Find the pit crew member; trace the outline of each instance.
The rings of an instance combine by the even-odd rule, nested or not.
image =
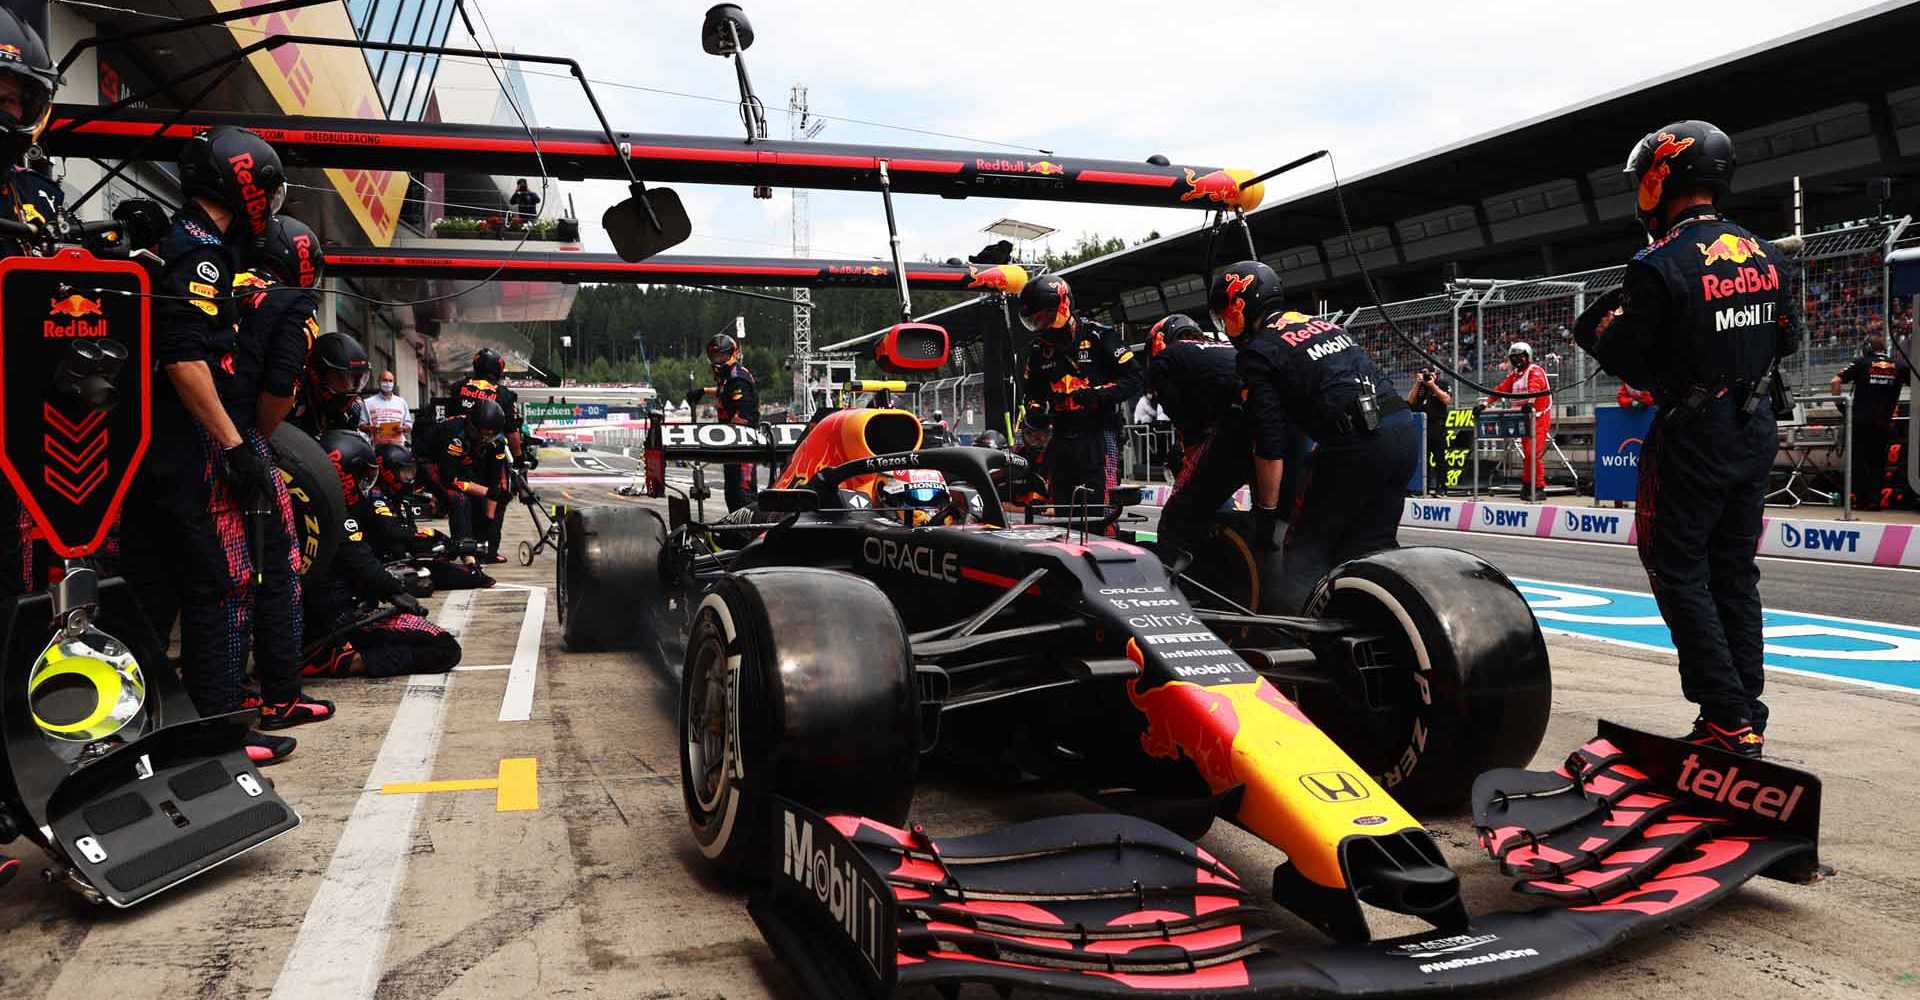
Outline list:
[[[751,426],[760,422],[760,411],[755,376],[741,360],[741,350],[736,340],[728,334],[717,334],[708,341],[705,349],[714,383],[712,387],[696,387],[687,393],[686,402],[695,407],[709,391],[714,392],[717,418],[720,422]],[[752,463],[723,464],[724,497],[730,512],[751,505],[755,495],[755,471]]]
[[[1148,336],[1147,390],[1154,403],[1165,411],[1178,436],[1181,462],[1160,519],[1160,535],[1174,545],[1204,536],[1212,514],[1231,499],[1233,493],[1252,479],[1251,439],[1240,407],[1242,392],[1234,345],[1209,337],[1195,320],[1178,312],[1155,323]]]
[[[1019,295],[1019,312],[1023,325],[1034,334],[1029,346],[1023,376],[1023,424],[1051,432],[1045,460],[1049,471],[1048,494],[1055,504],[1106,504],[1108,492],[1118,483],[1119,434],[1123,405],[1142,390],[1132,352],[1115,330],[1074,314],[1071,287],[1058,275],[1046,275],[1028,282]]]

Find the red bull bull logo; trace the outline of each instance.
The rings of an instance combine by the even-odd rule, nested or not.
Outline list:
[[[1257,184],[1243,189],[1242,184],[1253,175],[1246,170],[1218,169],[1198,176],[1191,168],[1182,168],[1187,189],[1178,197],[1181,202],[1205,201],[1249,211],[1258,205],[1263,197],[1263,185]]]
[[[1637,199],[1641,212],[1650,212],[1658,206],[1661,200],[1665,180],[1670,173],[1671,165],[1668,161],[1693,145],[1695,140],[1691,137],[1679,139],[1671,133],[1663,133],[1658,137],[1659,143],[1652,153],[1652,164],[1641,179]]]
[[[1224,327],[1223,332],[1230,336],[1238,336],[1246,330],[1246,302],[1242,294],[1255,283],[1255,275],[1240,275],[1229,272],[1224,275],[1227,306],[1221,316]]]
[[[1734,264],[1746,264],[1750,259],[1767,257],[1757,240],[1725,232],[1710,243],[1696,243],[1697,248],[1703,253],[1705,265],[1710,266],[1723,262],[1730,262]]]
[[[1173,681],[1142,692],[1138,680],[1128,681],[1128,698],[1147,718],[1147,728],[1140,738],[1142,751],[1153,757],[1178,761],[1184,754],[1213,790],[1223,790],[1236,784],[1233,760],[1233,743],[1240,730],[1240,720],[1230,697],[1189,682]]]
[[[50,339],[96,338],[107,336],[107,324],[100,301],[77,293],[50,300],[49,316],[65,318],[49,318],[43,321],[42,337]],[[88,321],[89,316],[102,318]]]
[[[1063,411],[1073,411],[1082,409],[1081,405],[1072,399],[1073,394],[1079,390],[1093,388],[1087,379],[1072,375],[1068,375],[1054,381],[1051,386],[1056,402],[1056,408]]]
[[[75,293],[59,298],[53,299],[48,310],[51,314],[77,318],[92,315],[102,315],[102,308],[98,300]]]
[[[1065,168],[1059,164],[1045,160],[1030,164],[1027,168],[1029,172],[1050,176],[1064,174]]]
[[[1001,265],[989,267],[980,267],[969,264],[967,289],[980,289],[1008,294],[1018,294],[1027,284],[1027,275],[1024,269],[1016,265]]]

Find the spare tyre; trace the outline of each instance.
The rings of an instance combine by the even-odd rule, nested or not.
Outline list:
[[[556,568],[556,596],[565,647],[571,651],[651,648],[656,641],[655,620],[663,594],[662,561],[667,535],[666,525],[655,511],[637,506],[611,505],[570,510],[566,513]]]
[[[1465,803],[1476,775],[1493,768],[1527,766],[1543,739],[1552,704],[1551,676],[1545,640],[1524,597],[1501,571],[1472,553],[1437,547],[1410,547],[1383,551],[1341,564],[1316,586],[1307,614],[1340,621],[1370,639],[1354,652],[1359,678],[1330,688],[1302,688],[1300,708],[1407,808],[1450,807]]]
[[[296,547],[300,555],[302,576],[311,576],[326,571],[343,535],[346,516],[346,504],[337,472],[327,454],[313,438],[291,424],[282,423],[270,437],[276,464],[284,479],[292,504]]]

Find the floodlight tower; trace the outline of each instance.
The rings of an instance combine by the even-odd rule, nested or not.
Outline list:
[[[795,419],[806,420],[811,414],[808,371],[812,353],[811,332],[811,297],[808,288],[800,287],[792,290],[794,304],[792,321],[793,339],[791,370],[793,374],[792,407]],[[790,139],[811,139],[824,129],[826,122],[809,116],[807,86],[797,83],[791,88],[789,109]],[[810,225],[807,191],[796,187],[791,193],[791,231],[793,256],[797,258],[809,257]]]

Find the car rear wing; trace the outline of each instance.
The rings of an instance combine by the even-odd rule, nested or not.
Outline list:
[[[665,462],[684,461],[782,465],[798,446],[810,425],[803,423],[766,423],[751,425],[712,422],[706,423],[664,423],[656,420],[647,431],[644,459],[646,494],[657,498],[665,495]]]

